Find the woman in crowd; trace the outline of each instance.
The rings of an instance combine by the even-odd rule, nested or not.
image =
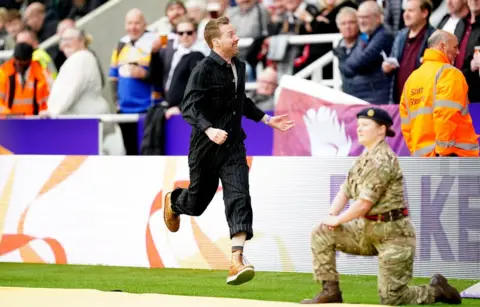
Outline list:
[[[42,115],[48,117],[53,117],[64,114],[75,115],[93,115],[114,114],[113,108],[102,95],[102,89],[104,85],[104,76],[97,57],[88,47],[91,42],[91,37],[87,35],[81,30],[74,28],[69,28],[62,33],[60,41],[60,48],[64,53],[67,59],[62,66],[54,83],[47,103],[48,109]],[[103,123],[103,154],[116,155],[121,155],[125,154],[121,132],[117,124]]]

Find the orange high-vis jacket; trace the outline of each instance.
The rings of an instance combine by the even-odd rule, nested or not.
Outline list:
[[[460,156],[479,156],[479,145],[478,140],[479,136],[475,133],[468,107],[468,86],[465,78],[461,71],[451,65],[447,57],[443,52],[432,49],[425,49],[422,65],[410,75],[404,86],[399,108],[401,120],[401,127],[404,138],[412,156],[422,157],[435,156],[447,156],[453,154]]]
[[[26,73],[26,79],[24,84],[22,84],[21,76],[16,71],[13,58],[0,66],[0,114],[31,115],[38,115],[39,111],[46,110],[49,93],[48,79],[40,63],[36,61],[32,61]]]

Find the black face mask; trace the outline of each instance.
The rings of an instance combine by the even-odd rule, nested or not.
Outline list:
[[[23,73],[27,70],[31,63],[33,54],[34,51],[32,46],[30,44],[26,43],[17,43],[15,46],[13,56],[15,63],[15,67],[17,71]]]
[[[31,63],[31,61],[17,61],[16,59],[15,64],[15,68],[19,73],[24,74],[29,67]]]

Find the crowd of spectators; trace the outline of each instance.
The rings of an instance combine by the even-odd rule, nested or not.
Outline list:
[[[4,0],[0,0],[0,50],[13,50],[17,42],[24,42],[24,37],[27,30],[28,32],[28,43],[32,44],[34,48],[33,60],[38,61],[48,72],[51,78],[55,79],[56,75],[66,58],[64,54],[59,50],[58,45],[54,45],[46,50],[39,49],[38,45],[42,43],[51,37],[56,34],[61,34],[65,28],[73,27],[75,21],[86,15],[109,0]]]
[[[383,9],[374,2],[361,6],[358,10],[344,9],[337,17],[337,22],[343,38],[339,45],[334,50],[335,55],[339,58],[343,87],[343,91],[347,93],[375,104],[398,104],[405,83],[411,73],[421,65],[424,52],[427,47],[427,40],[436,29],[444,30],[455,35],[458,42],[458,55],[451,64],[461,70],[466,78],[469,88],[468,96],[471,103],[480,102],[479,77],[480,54],[475,53],[475,47],[480,45],[480,0],[446,0],[448,12],[438,25],[431,25],[430,20],[433,9],[431,0],[407,0],[404,5],[403,22],[404,27],[395,32],[385,24]]]
[[[0,68],[0,114],[17,115],[38,115],[46,117],[53,117],[64,114],[106,114],[116,112],[102,95],[102,89],[105,85],[106,77],[95,54],[89,47],[92,39],[90,35],[75,27],[76,21],[109,0],[64,0],[26,1],[13,0],[0,2],[1,50],[13,50],[13,56],[5,61]],[[104,154],[124,154],[124,148],[119,125],[107,124],[104,127]],[[60,35],[60,42],[44,51],[39,45],[56,34]]]

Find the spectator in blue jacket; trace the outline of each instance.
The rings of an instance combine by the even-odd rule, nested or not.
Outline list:
[[[390,53],[394,38],[393,34],[386,30],[383,24],[383,15],[382,8],[374,1],[365,1],[358,8],[357,16],[359,27],[361,33],[357,44],[345,62],[340,62],[339,67],[340,71],[344,77],[344,92],[373,104],[387,104],[389,99],[390,78],[383,73],[382,68],[383,59],[381,52]]]
[[[421,59],[427,46],[427,41],[430,36],[435,30],[428,22],[433,8],[432,4],[430,0],[407,0],[403,16],[406,27],[396,35],[390,58],[395,58],[400,66],[397,66],[388,61],[383,61],[382,68],[384,72],[392,77],[390,88],[390,95],[389,100],[390,104],[399,104],[404,85],[411,73],[421,65]]]
[[[357,12],[355,8],[349,7],[343,7],[339,12],[336,17],[336,23],[342,37],[338,45],[333,50],[334,55],[338,58],[340,65],[343,65],[346,60],[350,55],[352,51],[355,47],[357,43],[359,35],[358,23],[357,18]],[[342,84],[342,90],[345,92],[351,92],[351,89],[348,88],[349,84],[348,80],[345,75],[341,72]]]

